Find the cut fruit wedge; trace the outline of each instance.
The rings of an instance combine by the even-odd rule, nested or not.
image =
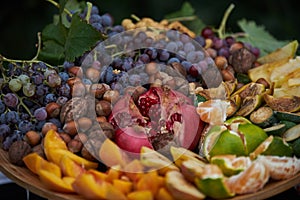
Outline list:
[[[61,178],[56,176],[52,173],[48,171],[44,170],[41,170],[38,172],[40,180],[50,189],[57,192],[69,193],[73,193],[74,191],[70,183],[71,182],[65,181]]]
[[[232,117],[228,119],[224,122],[224,125],[228,126],[234,123],[243,124],[251,124],[251,120],[250,122],[247,118],[240,116],[235,116],[233,117]]]
[[[232,191],[237,194],[244,194],[257,192],[259,190],[263,188],[268,181],[270,176],[269,171],[264,165],[257,161],[253,161],[248,168],[247,168],[242,172],[236,175],[229,177],[226,182],[230,189]]]
[[[171,154],[173,158],[173,160],[178,167],[180,167],[183,161],[190,160],[194,160],[192,161],[198,162],[203,165],[207,162],[206,161],[204,158],[197,154],[189,150],[182,147],[179,147],[171,146],[170,149]]]
[[[297,139],[300,138],[300,124],[299,124],[295,126],[294,126],[286,131],[287,132],[284,132],[282,136],[285,141],[289,142]]]
[[[277,61],[284,58],[293,58],[297,50],[298,46],[298,42],[299,41],[295,40],[278,49],[264,56],[257,59],[258,62],[263,64],[264,63],[268,63],[272,62]]]
[[[235,175],[245,170],[251,163],[251,161],[249,157],[242,156],[238,157],[237,157],[234,155],[219,155],[211,158],[210,163],[219,166],[219,167],[222,171],[224,175],[229,177],[230,176]]]
[[[223,174],[219,167],[215,165],[208,164],[204,167],[203,172],[201,177],[196,177],[195,179],[195,183],[199,190],[205,194],[205,195],[215,199],[220,199],[232,197],[235,195],[230,189],[227,184],[226,179]]]
[[[169,159],[165,156],[158,152],[145,146],[144,145],[141,149],[140,158],[141,163],[145,166],[152,168],[154,170],[158,170],[160,174],[164,174],[168,171],[173,171],[171,170],[179,171],[179,168]]]
[[[250,157],[252,160],[257,158],[257,156],[262,155],[284,156],[290,157],[293,155],[293,151],[291,146],[282,139],[281,137],[277,136],[270,135],[267,139],[260,144],[251,154],[250,152]]]
[[[276,111],[289,112],[296,112],[300,110],[300,96],[291,96],[275,97],[265,93],[263,97],[267,105]]]
[[[290,178],[297,174],[300,170],[300,160],[295,157],[289,157],[269,156],[265,156],[262,155],[258,156],[257,161],[260,162],[265,165],[265,167],[269,170],[271,178],[275,180],[281,180]]]

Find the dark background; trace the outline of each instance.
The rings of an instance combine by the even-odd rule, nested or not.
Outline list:
[[[188,0],[196,10],[196,13],[205,24],[217,27],[222,19],[224,12],[231,3],[235,3],[235,7],[228,20],[227,24],[227,28],[234,32],[239,31],[236,24],[237,20],[244,18],[248,20],[253,20],[259,25],[264,25],[267,31],[269,31],[273,36],[279,40],[287,40],[300,39],[300,14],[297,0],[257,0],[245,1],[235,0],[231,1],[223,0]],[[0,11],[0,54],[10,58],[19,59],[31,59],[35,54],[35,45],[37,41],[37,32],[42,31],[44,26],[52,22],[52,15],[58,13],[58,9],[45,0],[10,0],[1,2]],[[140,17],[151,17],[157,20],[161,20],[167,14],[179,10],[184,0],[120,0],[91,0],[92,3],[98,5],[102,14],[108,12],[115,18],[115,24],[119,24],[123,18],[129,18],[131,14],[135,14]]]

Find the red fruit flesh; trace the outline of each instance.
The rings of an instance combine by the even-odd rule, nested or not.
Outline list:
[[[192,100],[181,93],[165,87],[151,87],[147,92],[139,96],[139,97],[135,103],[130,95],[126,95],[117,102],[114,107],[109,120],[113,125],[116,128],[115,141],[118,146],[124,150],[135,153],[139,153],[142,146],[146,146],[158,150],[169,144],[180,146],[192,150],[196,147],[199,141],[204,124],[200,119],[195,107],[192,104]]]

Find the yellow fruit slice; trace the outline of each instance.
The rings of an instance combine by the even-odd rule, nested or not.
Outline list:
[[[233,197],[235,195],[230,189],[227,184],[226,179],[223,174],[219,167],[215,165],[207,164],[204,168],[203,173],[201,177],[196,177],[195,179],[195,183],[199,190],[205,194],[207,196],[217,199]]]
[[[188,160],[194,160],[195,162],[199,162],[200,166],[202,164],[204,165],[206,162],[204,158],[197,154],[192,151],[189,150],[182,147],[178,147],[172,146],[171,145],[170,150],[173,160],[178,167],[180,167],[182,162]]]
[[[53,162],[53,160],[57,160],[55,158],[55,156],[51,156],[51,154],[52,150],[61,149],[66,150],[68,149],[66,144],[64,141],[57,132],[51,129],[51,130],[48,131],[45,136],[43,146],[44,144],[44,151],[46,156],[49,161]]]
[[[52,173],[48,171],[44,170],[40,170],[38,173],[41,181],[42,182],[51,190],[58,192],[69,193],[73,193],[74,191],[71,185],[59,177],[58,177]]]
[[[258,62],[261,63],[267,63],[272,62],[285,58],[293,58],[297,50],[298,46],[298,42],[299,41],[295,40],[293,41],[278,49],[277,49],[269,54],[266,55],[257,59]]]
[[[229,177],[230,176],[235,175],[241,172],[247,168],[251,163],[251,161],[249,157],[242,156],[238,157],[237,157],[234,155],[219,155],[211,158],[210,163],[219,166],[219,167],[222,171],[224,175]]]
[[[59,166],[46,160],[38,154],[34,152],[27,155],[23,158],[23,160],[27,168],[31,171],[36,174],[41,170],[45,170],[50,172],[57,176],[57,177],[61,177],[61,170]]]
[[[127,195],[128,200],[153,200],[154,198],[152,193],[150,192],[152,191],[144,190],[142,191],[136,191],[132,192]]]
[[[287,157],[271,156],[267,156],[259,155],[257,159],[257,161],[265,165],[265,167],[269,170],[271,178],[275,180],[281,180],[290,178],[297,174],[300,170],[300,160],[295,157]]]
[[[300,138],[300,124],[297,125],[292,127],[285,132],[284,133],[282,136],[283,137],[285,141],[289,142],[298,139],[296,138]]]
[[[269,177],[269,172],[267,168],[262,164],[259,162],[255,161],[254,160],[248,168],[247,168],[242,172],[236,175],[229,177],[226,181],[227,185],[229,186],[230,190],[237,194],[244,194],[256,192],[264,187],[265,185],[268,181],[270,176]]]

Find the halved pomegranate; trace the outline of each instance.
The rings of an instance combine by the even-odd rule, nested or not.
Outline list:
[[[191,99],[181,93],[164,86],[160,87],[152,87],[146,92],[139,96],[135,102],[129,94],[124,95],[114,106],[109,121],[116,128],[115,141],[120,148],[129,152],[135,153],[139,153],[142,146],[146,146],[158,150],[170,144],[172,145],[179,146],[192,150],[196,147],[199,141],[204,125],[196,111],[196,107],[192,103]]]

